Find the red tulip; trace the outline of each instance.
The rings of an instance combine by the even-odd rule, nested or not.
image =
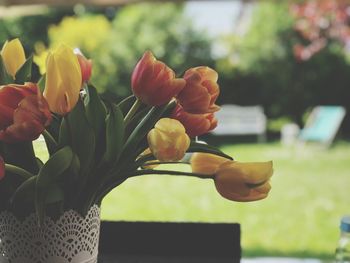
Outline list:
[[[178,100],[186,112],[192,113],[199,114],[214,112],[219,110],[219,106],[216,105],[215,102],[218,97],[219,93],[219,87],[217,83],[218,76],[217,72],[212,69],[208,67],[203,66],[189,69],[185,72],[184,79],[186,80],[186,84],[185,88],[181,91],[177,97]]]
[[[4,178],[5,174],[5,164],[3,159],[0,155],[0,180],[2,180]]]
[[[0,92],[0,140],[9,143],[34,140],[43,132],[45,128],[51,121],[52,117],[47,102],[38,89],[37,85],[33,83],[27,83],[24,85],[14,85],[14,84],[1,87]]]
[[[186,130],[186,133],[191,137],[193,137],[201,135],[206,133],[214,129],[217,125],[217,119],[215,118],[213,113],[199,114],[192,114],[185,111],[184,110],[180,105],[177,105],[173,112],[171,117],[180,121],[184,126]]]
[[[82,82],[88,82],[91,77],[92,73],[92,61],[91,59],[87,59],[84,55],[78,53],[77,55],[78,61],[80,65],[82,77]]]
[[[184,87],[186,83],[184,79],[179,78],[175,78],[175,72],[165,64],[157,60],[150,51],[146,51],[140,61],[137,64],[132,74],[132,78],[131,82],[134,95],[144,103],[148,105],[155,106],[159,106],[167,103],[181,91]]]

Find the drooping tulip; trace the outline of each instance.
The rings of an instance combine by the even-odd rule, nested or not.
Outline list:
[[[44,95],[49,105],[51,111],[64,116],[72,110],[78,101],[82,84],[82,75],[78,59],[71,48],[65,45],[61,45],[54,51],[49,53],[46,64],[46,79]]]
[[[50,123],[52,117],[47,102],[38,89],[37,85],[33,83],[25,83],[25,85],[8,85],[0,88],[0,140],[8,143],[36,140],[39,136]]]
[[[15,76],[17,72],[25,62],[25,53],[22,45],[19,39],[17,38],[9,41],[6,41],[2,48],[1,52],[1,56],[7,72],[10,75],[15,79]]]
[[[185,111],[184,110],[180,105],[177,105],[172,114],[171,117],[172,118],[179,120],[184,126],[186,130],[186,133],[191,137],[193,137],[201,135],[207,133],[212,130],[217,126],[217,120],[214,115],[213,113],[201,114],[192,114]]]
[[[80,53],[76,53],[81,70],[82,78],[82,83],[87,82],[90,80],[92,73],[92,61],[91,59],[87,59],[84,55]]]
[[[167,118],[162,118],[156,123],[154,128],[149,132],[147,137],[148,141],[149,147],[154,156],[160,161],[164,162],[171,161],[177,161],[182,159],[190,145],[190,140],[188,136],[185,131],[185,129],[182,124],[178,121],[173,119]]]
[[[219,110],[221,108],[215,104],[215,102],[219,95],[219,87],[217,83],[218,77],[217,72],[212,69],[208,67],[201,66],[201,67],[192,68],[186,71],[184,75],[184,79],[186,80],[186,85],[182,91],[178,94],[177,98],[184,110],[190,113],[198,114],[211,113]]]
[[[271,188],[269,180],[273,173],[273,161],[267,162],[244,163],[233,161],[229,161],[220,165],[215,173],[214,179],[216,188],[220,195],[227,199],[234,201],[243,202],[254,201],[266,198]]]
[[[133,94],[144,103],[148,105],[155,106],[159,106],[167,103],[183,89],[186,83],[184,79],[180,78],[176,78],[174,71],[162,62],[157,60],[150,51],[146,51],[143,56],[134,69],[132,75],[132,79],[131,81]]]
[[[192,170],[192,172],[202,174],[213,175],[213,177],[219,166],[224,163],[229,161],[228,159],[212,154],[197,152],[192,155],[192,156],[190,161]]]
[[[4,178],[5,174],[5,163],[1,155],[0,157],[0,180],[2,180]]]

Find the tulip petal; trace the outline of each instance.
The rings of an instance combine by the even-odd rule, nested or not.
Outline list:
[[[190,140],[188,136],[185,132],[183,125],[179,121],[172,119],[166,118],[162,118],[155,124],[155,128],[149,131],[147,138],[150,149],[152,153],[158,160],[163,162],[172,161],[177,161],[182,159],[190,145]]]
[[[82,75],[80,65],[78,59],[71,48],[65,45],[60,45],[57,50],[49,54],[47,60],[47,68],[46,81],[44,93],[44,96],[47,100],[51,111],[59,114],[64,115],[71,111],[79,99],[82,82]]]
[[[23,47],[19,39],[17,38],[10,41],[6,41],[2,48],[1,55],[3,59],[6,70],[14,79],[17,72],[20,68],[25,62],[25,55]]]
[[[242,163],[234,161],[229,161],[220,165],[215,174],[214,180],[217,191],[224,197],[230,200],[243,202],[259,200],[265,198],[268,194],[271,188],[269,181],[269,179],[272,175],[273,171],[272,165],[272,161],[268,162]],[[252,184],[260,184],[252,188]]]
[[[200,153],[194,153],[191,158],[191,162],[192,172],[202,174],[214,175],[220,165],[228,161],[228,159],[213,154],[203,153],[198,152]]]
[[[175,72],[164,63],[156,59],[151,52],[147,51],[140,60],[135,67],[133,71],[131,79],[132,87],[133,92],[136,97],[144,103],[151,106],[159,106],[167,103],[183,89],[185,85],[185,81],[183,80],[175,79]]]

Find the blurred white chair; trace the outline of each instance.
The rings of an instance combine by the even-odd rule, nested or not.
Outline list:
[[[229,135],[257,135],[259,142],[266,142],[266,127],[267,119],[264,113],[263,107],[259,106],[242,106],[229,104],[227,105],[222,105],[221,110],[217,112],[215,116],[218,120],[218,125],[211,133],[218,136]]]

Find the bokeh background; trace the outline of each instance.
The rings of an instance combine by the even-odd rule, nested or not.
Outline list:
[[[34,51],[38,71],[44,71],[45,61],[48,50],[63,42],[73,47],[77,47],[88,57],[93,59],[93,72],[92,81],[105,99],[119,101],[131,94],[130,79],[132,69],[145,50],[151,50],[156,56],[174,69],[180,77],[188,67],[207,65],[219,72],[220,96],[218,104],[261,105],[268,119],[267,126],[268,141],[259,144],[254,136],[233,136],[217,137],[210,135],[199,138],[220,146],[237,160],[246,161],[274,159],[275,173],[272,181],[273,189],[269,198],[258,203],[240,204],[223,200],[216,192],[212,184],[198,179],[149,176],[130,180],[110,193],[102,205],[102,217],[109,220],[156,221],[237,222],[241,224],[243,253],[244,257],[261,256],[289,256],[306,258],[332,259],[339,233],[338,227],[340,218],[343,214],[350,213],[350,141],[350,118],[348,114],[342,123],[335,141],[329,149],[315,144],[300,146],[293,145],[285,146],[280,143],[281,129],[288,123],[295,123],[302,129],[310,113],[316,105],[340,105],[350,110],[350,5],[345,1],[327,0],[289,1],[206,1],[139,3],[119,5],[102,5],[88,6],[81,4],[61,6],[38,5],[24,6],[0,6],[0,44],[10,38],[19,37],[24,45],[27,55]],[[38,148],[39,155],[46,155]],[[190,169],[184,165],[178,169]]]

